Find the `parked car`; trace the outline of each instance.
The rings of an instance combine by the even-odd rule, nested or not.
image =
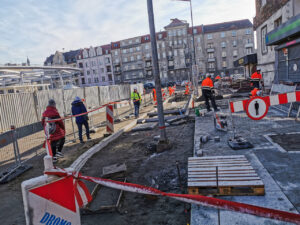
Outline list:
[[[145,83],[144,86],[145,89],[153,89],[155,87],[153,83]]]
[[[173,86],[177,83],[175,82],[171,81],[167,83],[168,88],[169,86]]]

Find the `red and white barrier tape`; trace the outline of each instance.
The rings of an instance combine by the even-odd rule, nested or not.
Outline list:
[[[236,202],[204,196],[198,195],[179,194],[169,193],[162,192],[157,189],[137,184],[128,183],[111,180],[107,179],[84,176],[79,173],[70,173],[64,170],[60,169],[53,169],[45,172],[45,174],[50,175],[54,175],[62,177],[72,176],[76,179],[81,179],[92,182],[100,184],[104,186],[125,191],[143,194],[152,195],[157,195],[169,197],[183,202],[217,208],[221,209],[234,211],[247,214],[268,218],[289,222],[297,224],[300,224],[300,214],[298,214],[267,208]],[[77,195],[77,199],[81,199],[82,204],[79,205],[83,207],[82,195]],[[87,196],[85,192],[84,192],[83,196]],[[86,187],[80,187],[86,190]]]
[[[272,106],[277,105],[290,103],[295,102],[299,102],[300,100],[300,91],[295,91],[297,92],[284,93],[276,95],[266,96],[262,97],[267,104],[268,106]],[[246,109],[247,101],[248,103],[249,99],[245,99],[240,101],[230,102],[230,108],[232,113],[237,112],[245,111]]]

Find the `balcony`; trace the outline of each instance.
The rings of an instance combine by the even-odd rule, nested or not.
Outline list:
[[[210,62],[215,62],[215,57],[211,58],[208,58],[207,61]]]
[[[213,49],[215,48],[207,48],[207,51],[208,53],[216,51]]]
[[[245,48],[251,48],[249,47],[253,48],[254,46],[254,44],[252,43],[247,43],[245,46]]]
[[[122,70],[121,72],[121,69],[117,69],[119,70],[114,70],[114,74],[121,74]]]
[[[168,66],[169,71],[170,70],[174,70],[174,65],[172,66]]]
[[[146,55],[144,58],[145,61],[152,61],[152,57],[150,56],[147,57]]]
[[[215,68],[208,68],[206,69],[210,72],[214,72],[215,70]]]

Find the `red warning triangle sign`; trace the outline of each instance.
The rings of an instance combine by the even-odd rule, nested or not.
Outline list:
[[[35,194],[43,198],[53,202],[76,213],[75,195],[74,192],[73,177],[66,177],[54,182],[35,188],[30,190],[30,192]]]

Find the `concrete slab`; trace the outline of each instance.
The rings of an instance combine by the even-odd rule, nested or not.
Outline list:
[[[247,157],[263,181],[265,185],[265,189],[266,193],[265,196],[232,196],[222,197],[222,199],[265,207],[270,208],[298,213],[293,205],[281,190],[273,179],[254,154],[252,153],[247,155]],[[252,225],[279,224],[281,225],[290,223],[283,222],[251,215],[229,211],[224,210],[220,210],[220,220],[221,224],[235,224]],[[198,225],[202,224],[209,225],[218,225],[218,209],[208,209],[207,207],[192,205],[191,216],[191,225]]]
[[[266,134],[273,133],[277,134],[285,132],[295,132],[300,130],[300,123],[291,118],[287,118],[285,114],[271,108],[267,116],[262,121],[251,121],[245,114],[234,115],[233,119],[237,128],[237,134],[247,138],[255,147],[251,149],[235,151],[229,148],[227,141],[233,134],[232,129],[227,132],[216,131],[213,124],[213,115],[207,115],[203,117],[196,117],[195,123],[194,144],[194,150],[195,154],[200,148],[200,135],[220,136],[220,142],[209,141],[201,146],[204,156],[228,155],[243,154],[247,157],[265,184],[266,196],[256,196],[224,197],[224,199],[283,210],[296,212],[300,205],[300,197],[299,193],[300,181],[300,175],[295,171],[300,171],[300,154],[289,153],[280,151],[263,136]],[[220,224],[290,224],[283,222],[277,221],[239,213],[221,210],[220,213]],[[192,205],[191,218],[191,225],[212,224],[218,224],[218,210],[200,206]],[[231,128],[231,122],[228,126]]]
[[[155,128],[158,124],[157,122],[151,122],[153,123],[148,123],[140,124],[133,128],[131,131],[135,132],[138,131],[142,131],[151,130]]]

